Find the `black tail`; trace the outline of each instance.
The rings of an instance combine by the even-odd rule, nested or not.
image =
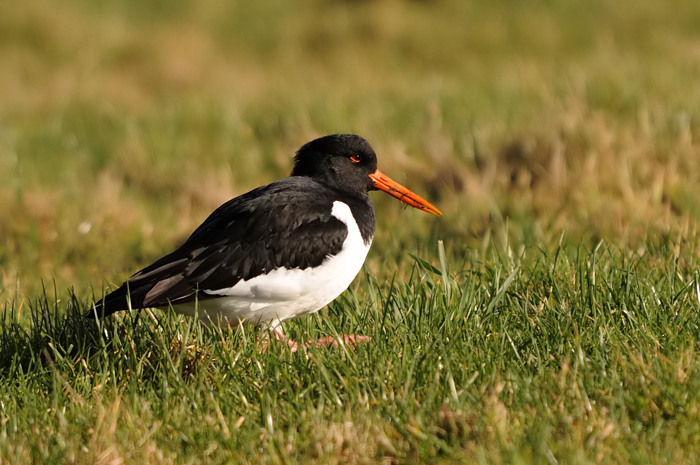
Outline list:
[[[97,301],[90,307],[85,316],[89,318],[103,318],[119,311],[127,310],[130,308],[142,308],[142,297],[139,302],[138,296],[130,293],[126,282],[121,287],[107,295],[101,300]]]
[[[196,289],[185,279],[184,275],[189,259],[180,257],[177,251],[164,257],[130,277],[122,286],[105,296],[102,300],[95,302],[85,316],[103,318],[116,312],[131,309],[139,309],[149,307],[166,307],[170,304],[183,301],[194,300]]]

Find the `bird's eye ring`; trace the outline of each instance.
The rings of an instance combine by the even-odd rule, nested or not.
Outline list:
[[[350,160],[354,163],[358,163],[362,160],[361,159],[360,155],[352,155],[350,158]]]

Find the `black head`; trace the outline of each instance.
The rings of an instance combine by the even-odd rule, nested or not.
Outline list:
[[[424,199],[385,175],[377,169],[377,162],[375,152],[366,140],[359,136],[350,134],[336,134],[327,136],[311,141],[300,148],[295,157],[295,163],[291,176],[308,176],[330,187],[352,195],[366,195],[369,190],[381,190],[407,204],[424,211],[439,216],[443,215],[440,211]]]
[[[333,134],[316,139],[303,145],[296,154],[294,166],[291,176],[308,176],[331,187],[348,193],[363,194],[373,188],[373,181],[369,176],[377,170],[376,154],[368,142],[360,136],[349,134]]]

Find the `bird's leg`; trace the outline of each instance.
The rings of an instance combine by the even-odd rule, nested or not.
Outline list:
[[[339,344],[343,344],[352,348],[354,348],[360,343],[370,341],[372,337],[360,335],[345,334],[336,339],[331,336],[322,337],[304,344],[305,349],[313,347],[317,348],[332,347],[338,347]],[[279,324],[274,324],[269,327],[275,339],[279,341],[286,342],[290,347],[292,353],[298,352],[299,345],[296,341],[286,338]],[[266,351],[268,346],[268,337],[263,342],[263,351]]]
[[[296,341],[286,338],[282,331],[281,327],[278,325],[273,328],[273,334],[275,338],[280,341],[285,342],[289,345],[292,353],[296,353],[298,349],[298,345]]]
[[[279,341],[286,342],[290,347],[292,353],[297,352],[298,348],[297,342],[286,338],[278,321],[277,324],[276,325],[274,321],[269,327],[265,328],[271,331],[275,339]],[[262,342],[262,346],[263,352],[267,351],[269,338],[269,332],[266,331],[265,339]]]
[[[336,347],[342,343],[354,349],[360,342],[369,342],[372,338],[368,336],[358,335],[346,334],[337,339],[331,336],[328,336],[311,341],[306,344],[306,347],[315,347],[319,348],[324,347]]]

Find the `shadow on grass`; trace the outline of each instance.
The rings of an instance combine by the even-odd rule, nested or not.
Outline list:
[[[211,342],[220,341],[226,348],[241,347],[239,342],[246,338],[244,332],[229,328],[215,328],[210,330],[196,319],[174,315],[172,309],[156,316],[142,310],[136,310],[117,317],[113,316],[98,320],[87,317],[92,301],[81,300],[73,291],[68,291],[66,299],[58,299],[55,288],[52,296],[44,289],[41,296],[24,305],[8,304],[0,316],[0,379],[10,379],[18,375],[35,374],[41,375],[53,372],[72,373],[81,370],[91,376],[95,373],[102,373],[107,366],[122,383],[135,374],[142,379],[157,380],[166,373],[174,372],[181,378],[191,377],[203,360],[212,356],[209,352]],[[217,349],[227,360],[230,355]]]
[[[84,317],[90,304],[80,301],[73,291],[69,291],[68,299],[64,302],[58,299],[57,294],[54,288],[54,298],[51,298],[44,287],[43,295],[29,302],[27,308],[29,314],[28,323],[24,317],[22,309],[17,309],[14,303],[6,305],[0,319],[0,377],[11,376],[17,369],[25,372],[52,364],[56,357],[75,359],[87,358],[97,350],[102,350],[109,346],[115,332],[114,319],[98,321]]]

